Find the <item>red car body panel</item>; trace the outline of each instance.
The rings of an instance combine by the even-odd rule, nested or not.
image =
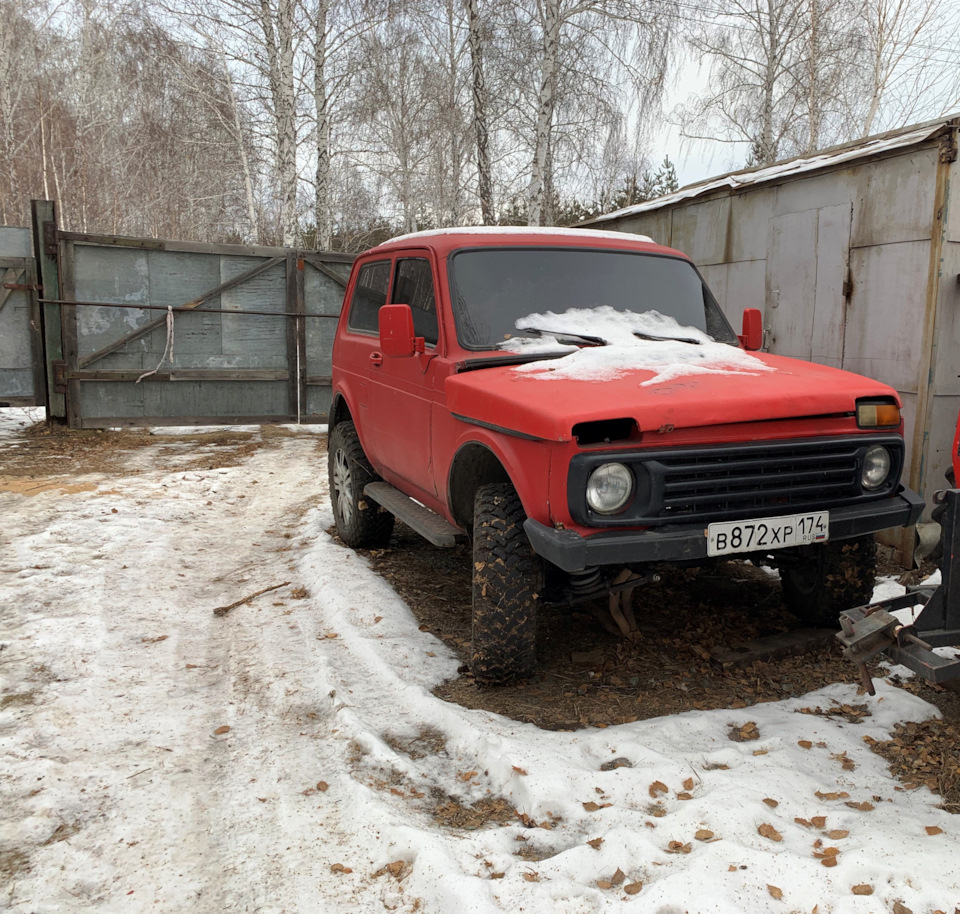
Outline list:
[[[759,352],[752,355],[774,370],[754,374],[692,375],[644,387],[652,372],[638,369],[604,381],[535,378],[506,364],[466,370],[472,360],[511,357],[501,350],[470,351],[457,342],[446,263],[451,252],[478,247],[567,247],[624,250],[687,258],[679,252],[627,234],[579,231],[448,231],[397,238],[361,255],[354,264],[333,349],[333,397],[342,400],[354,420],[364,451],[378,475],[455,524],[449,490],[451,469],[460,450],[470,444],[488,449],[506,470],[529,517],[552,528],[573,530],[590,537],[604,528],[579,526],[571,517],[567,489],[567,468],[574,455],[611,449],[686,446],[869,434],[877,431],[858,429],[855,413],[858,398],[883,398],[900,403],[896,392],[887,385],[829,367]],[[402,257],[427,258],[432,264],[439,329],[439,342],[422,354],[390,359],[381,356],[377,334],[352,331],[347,326],[347,312],[363,265]],[[572,430],[579,423],[628,417],[637,421],[637,432],[628,441],[580,446]],[[902,436],[901,428],[883,430]]]

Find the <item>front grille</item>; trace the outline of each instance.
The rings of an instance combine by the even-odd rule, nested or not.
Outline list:
[[[572,462],[569,483],[570,504],[574,518],[594,526],[659,525],[674,523],[706,522],[797,513],[808,510],[821,510],[890,495],[898,485],[903,457],[903,440],[896,436],[859,436],[840,439],[813,439],[648,451],[610,452],[575,458]],[[612,461],[622,462],[633,470],[637,493],[624,511],[613,517],[596,516],[586,505],[584,493],[587,477],[597,465]],[[864,452],[873,444],[884,444],[892,455],[891,475],[881,489],[865,492],[859,483]]]
[[[862,447],[849,444],[777,447],[772,453],[770,447],[751,447],[730,452],[696,453],[666,457],[645,462],[648,469],[662,483],[662,499],[656,507],[655,517],[676,519],[745,517],[775,509],[779,512],[791,513],[821,505],[844,503],[861,495],[859,481]]]

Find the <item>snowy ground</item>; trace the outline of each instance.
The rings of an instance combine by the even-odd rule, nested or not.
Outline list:
[[[928,718],[936,709],[882,681],[872,699],[839,684],[798,699],[734,711],[696,712],[599,730],[559,733],[441,702],[430,686],[456,673],[456,661],[442,643],[422,632],[402,601],[354,553],[331,542],[324,466],[314,438],[304,434],[254,452],[241,465],[201,471],[176,470],[158,452],[169,436],[129,457],[138,475],[65,477],[32,495],[0,490],[0,908],[13,911],[290,912],[691,912],[951,912],[960,902],[959,825],[926,789],[904,792],[862,738],[887,739],[895,722]],[[511,821],[470,829],[440,825],[435,809],[471,811],[508,808]],[[859,723],[797,711],[865,703],[871,713]],[[0,411],[0,448],[16,447],[22,411]],[[211,611],[261,589],[290,582],[219,617]]]

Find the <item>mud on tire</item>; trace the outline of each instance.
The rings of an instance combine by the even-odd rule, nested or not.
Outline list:
[[[328,472],[330,496],[338,534],[343,542],[352,547],[372,547],[385,545],[389,540],[394,526],[394,516],[363,495],[363,489],[370,482],[380,480],[365,456],[353,422],[345,421],[336,425],[330,433],[328,444]]]
[[[794,565],[780,567],[784,603],[799,620],[811,625],[826,627],[838,627],[838,618],[841,611],[868,603],[872,595],[876,577],[876,540],[871,534],[851,539],[811,546],[799,547],[800,561]]]
[[[473,534],[473,577],[471,669],[479,684],[499,684],[528,676],[535,666],[537,605],[542,584],[542,568],[540,560],[531,547],[522,526],[526,517],[517,493],[509,482],[481,486],[476,492]]]

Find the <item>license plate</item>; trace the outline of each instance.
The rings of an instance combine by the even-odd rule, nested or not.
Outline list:
[[[711,556],[767,550],[824,542],[829,539],[829,511],[709,524],[707,530],[707,555]]]

